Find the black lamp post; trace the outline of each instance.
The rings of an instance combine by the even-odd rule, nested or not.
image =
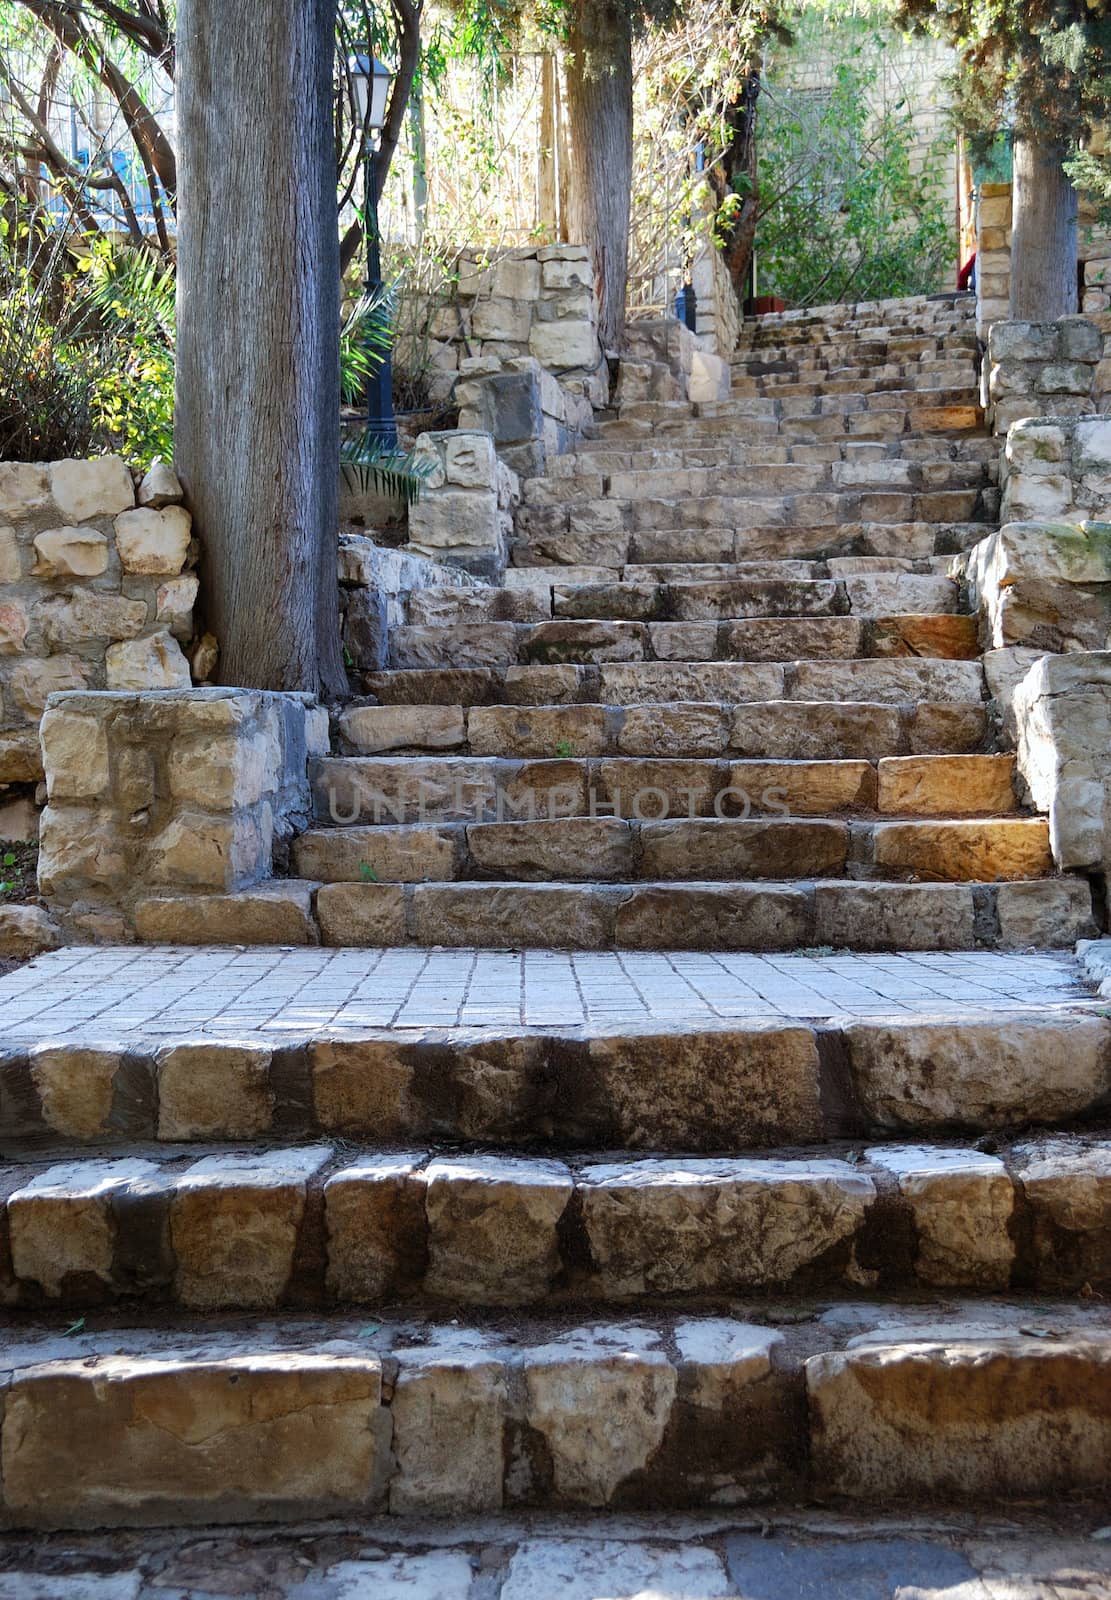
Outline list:
[[[391,72],[369,53],[350,56],[348,66],[361,124],[368,135],[377,136],[384,126]],[[392,395],[392,364],[390,352],[375,351],[375,368],[367,379],[367,432],[385,447],[396,447],[398,437]],[[378,208],[380,199],[374,156],[374,143],[369,136],[366,141],[365,200],[364,228],[366,239],[366,292],[369,300],[382,286]]]

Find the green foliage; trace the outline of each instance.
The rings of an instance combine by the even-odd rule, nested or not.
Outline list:
[[[410,451],[387,447],[372,431],[364,428],[355,435],[344,440],[341,446],[341,468],[345,481],[354,492],[364,496],[372,491],[388,498],[400,500],[409,505],[415,504],[436,467],[434,461]]]
[[[1004,121],[1043,144],[1073,147],[1088,139],[1094,127],[1111,113],[1111,14],[1101,0],[938,0],[899,0],[896,14],[899,22],[942,38],[957,50],[961,69],[959,109],[963,126],[971,133],[992,133]]]
[[[916,136],[912,110],[902,99],[890,104],[874,94],[879,69],[866,64],[865,47],[857,44],[835,68],[831,88],[819,93],[769,85],[764,90],[759,136],[761,168],[756,246],[760,293],[775,293],[795,306],[931,292],[938,287],[951,249],[951,231],[941,180],[941,148],[928,153],[924,162],[915,158]]]
[[[1111,228],[1111,156],[1080,151],[1072,160],[1065,162],[1065,170],[1075,186],[1095,203],[1098,222],[1105,228]]]
[[[96,400],[101,424],[116,451],[138,466],[147,466],[153,458],[173,459],[173,428],[175,321],[175,284],[173,272],[151,253],[115,246],[106,239],[96,239],[81,265],[88,278],[88,298],[116,360],[97,379]]]

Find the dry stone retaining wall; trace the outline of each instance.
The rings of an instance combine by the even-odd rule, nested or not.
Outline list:
[[[49,802],[41,824],[39,878],[42,895],[75,937],[127,938],[131,906],[152,894],[191,895],[239,890],[270,878],[275,847],[306,825],[311,811],[307,777],[308,758],[328,751],[328,716],[308,696],[223,688],[178,691],[70,693],[52,697],[40,728]]]
[[[414,553],[459,567],[476,577],[498,580],[504,571],[513,530],[513,510],[520,496],[517,475],[499,458],[492,435],[478,431],[447,431],[420,435],[415,448],[416,456],[430,463],[433,469],[426,488],[409,512],[409,547]]]
[[[192,637],[197,580],[192,570],[195,554],[189,514],[180,506],[181,488],[170,469],[158,463],[137,488],[123,460],[110,456],[87,461],[67,460],[50,464],[0,463],[0,785],[34,782],[42,776],[37,729],[47,698],[52,692],[87,688],[132,689],[182,687],[190,684],[190,668],[182,647]]]
[[[1103,353],[1103,334],[1096,324],[1083,317],[1068,317],[1055,322],[994,322],[989,331],[986,376],[988,419],[993,432],[1004,436],[1017,420],[1036,417],[1051,417],[1056,421],[1096,411],[1097,376]]]

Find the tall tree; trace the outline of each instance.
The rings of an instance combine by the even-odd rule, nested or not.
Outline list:
[[[1077,310],[1077,249],[1076,198],[1066,166],[1099,122],[1111,115],[1108,68],[1111,57],[1111,18],[1102,0],[915,0],[900,0],[899,15],[904,22],[947,39],[958,51],[962,72],[960,110],[967,129],[974,135],[994,133],[1001,120],[1012,119],[1014,146],[1014,231],[1012,253],[1011,316],[1020,320],[1054,319]]]
[[[223,681],[259,688],[340,694],[345,684],[338,620],[337,561],[339,426],[339,264],[333,111],[334,0],[180,0],[177,69],[179,216],[176,453],[179,472],[203,536],[207,622],[221,642]]]
[[[571,236],[591,248],[599,312],[599,331],[604,349],[619,350],[624,332],[633,159],[632,21],[627,0],[569,0],[566,36],[567,50],[566,80],[571,176]]]

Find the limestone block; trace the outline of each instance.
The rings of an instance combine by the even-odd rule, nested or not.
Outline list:
[[[1016,1147],[1014,1153],[1022,1190],[1033,1218],[1033,1249],[1038,1288],[1075,1292],[1088,1286],[1098,1291],[1106,1288],[1111,1278],[1111,1145],[1107,1141],[1070,1140],[1041,1140]]]
[[[0,957],[18,960],[28,960],[46,951],[58,948],[63,943],[60,929],[43,909],[34,905],[0,905]]]
[[[0,462],[0,516],[22,518],[49,509],[50,503],[48,468],[28,463]]]
[[[47,897],[72,901],[90,890],[119,892],[128,883],[132,872],[132,861],[125,841],[121,838],[114,813],[89,807],[65,805],[61,807],[48,806],[41,817],[38,877],[40,890]]]
[[[104,1289],[112,1286],[115,1239],[114,1199],[137,1183],[154,1178],[159,1171],[155,1163],[138,1157],[115,1160],[66,1162],[48,1168],[9,1196],[8,1217],[13,1268],[17,1277],[36,1284],[47,1297],[58,1298],[67,1292],[67,1282],[71,1277],[86,1284],[93,1279]]]
[[[1013,811],[1017,805],[1013,785],[1014,756],[1004,754],[988,756],[935,755],[881,758],[878,764],[878,808],[881,813],[921,816],[980,816]]]
[[[55,650],[97,639],[122,641],[134,639],[147,623],[147,602],[86,589],[75,589],[68,595],[48,599],[38,608],[37,621],[49,646]]]
[[[989,334],[989,361],[993,364],[1006,360],[1021,362],[1053,361],[1061,352],[1059,328],[1055,322],[1039,323],[1011,321],[994,323]],[[1009,212],[1005,222],[1000,225],[1010,224]],[[981,202],[981,206],[991,206],[990,202]]]
[[[495,490],[473,491],[455,489],[425,493],[409,513],[409,538],[413,548],[434,552],[460,547],[493,549],[500,544],[501,537],[498,519],[497,497]]]
[[[172,466],[156,456],[139,485],[138,498],[140,506],[161,509],[184,499],[184,491]]]
[[[1064,948],[1094,932],[1092,893],[1088,881],[1082,877],[1064,877],[1027,883],[999,884],[995,890],[996,915],[999,927],[998,947],[1003,949]]]
[[[591,1327],[529,1351],[525,1369],[525,1421],[543,1437],[550,1455],[556,1497],[566,1502],[601,1507],[610,1503],[623,1483],[649,1464],[660,1445],[672,1413],[677,1387],[677,1370],[642,1329]]]
[[[19,545],[13,528],[6,526],[0,526],[0,584],[13,584],[19,582],[22,574],[22,564]]]
[[[1074,496],[1072,478],[1063,474],[1028,474],[1016,469],[1008,475],[1005,486],[1001,513],[1004,520],[1009,523],[1033,522],[1057,517],[1072,505]]]
[[[106,653],[107,684],[110,689],[129,690],[185,688],[191,685],[190,667],[177,641],[168,631],[161,630],[146,636],[110,646]]]
[[[1071,1338],[1043,1341],[1016,1333],[1009,1337],[960,1338],[887,1344],[857,1342],[847,1350],[814,1356],[806,1364],[814,1481],[828,1494],[876,1499],[937,1497],[972,1502],[987,1497],[1030,1497],[1088,1488],[1106,1490],[1111,1474],[1111,1338]]]
[[[555,1161],[483,1157],[435,1160],[426,1171],[429,1244],[428,1292],[445,1297],[496,1304],[521,1304],[544,1297],[561,1265],[557,1227],[570,1201],[573,1185],[569,1169]]]
[[[137,900],[134,909],[134,929],[139,938],[148,942],[206,945],[263,945],[289,947],[318,943],[311,907],[312,885],[280,880],[217,895],[194,894],[181,898],[148,898]]]
[[[542,284],[545,291],[589,291],[592,287],[592,273],[588,261],[584,259],[565,259],[553,258],[544,261],[542,265]]]
[[[701,350],[694,350],[691,357],[691,368],[688,380],[688,398],[693,403],[711,403],[727,398],[730,391],[731,377],[729,363],[720,356]]]
[[[260,1046],[208,1042],[171,1045],[159,1054],[157,1066],[158,1106],[157,1136],[162,1140],[245,1139],[265,1134],[272,1124],[274,1100],[269,1081],[271,1050]]]
[[[143,507],[118,516],[114,523],[117,547],[125,571],[142,574],[174,576],[180,573],[185,561],[192,535],[192,518],[181,506],[171,505],[160,510],[150,507]]]
[[[496,483],[496,458],[493,440],[487,433],[468,433],[450,434],[444,439],[443,450],[446,480],[460,487],[488,489]]]
[[[148,1135],[151,1131],[151,1080],[146,1063],[134,1058],[130,1061],[120,1049],[99,1049],[49,1045],[37,1047],[30,1053],[29,1072],[46,1128],[63,1138],[86,1141],[128,1134]]]
[[[86,688],[92,668],[75,656],[59,655],[41,660],[27,659],[13,671],[9,685],[11,699],[29,721],[37,721],[42,717],[48,697],[55,693]]]
[[[1057,464],[1067,459],[1069,452],[1069,438],[1064,426],[1048,419],[1028,419],[1017,424],[1008,431],[1004,457],[1008,465],[1036,475],[1051,474],[1060,470]]]
[[[1075,471],[1079,473],[1094,471],[1106,474],[1111,468],[1111,417],[1097,416],[1078,420],[1075,425],[1074,437],[1075,441],[1073,458]]]
[[[193,629],[192,614],[199,588],[198,579],[191,574],[170,579],[157,587],[155,621],[164,624],[176,638],[185,642],[191,637]]]
[[[170,820],[149,842],[147,873],[151,883],[193,889],[229,889],[263,875],[269,865],[270,839],[250,817],[213,817],[185,811]]]
[[[869,1161],[892,1175],[904,1202],[909,1206],[917,1233],[916,1274],[921,1281],[941,1288],[1007,1289],[1015,1252],[1008,1230],[1014,1207],[1014,1188],[1000,1158],[968,1150],[907,1146],[872,1148],[865,1153]]]
[[[521,256],[513,254],[505,257],[495,262],[493,272],[493,295],[510,300],[525,302],[538,299],[540,294],[541,266],[534,256]]]
[[[26,639],[30,626],[30,620],[24,607],[16,602],[0,602],[0,655],[17,655],[24,652]]]
[[[176,1262],[176,1294],[183,1304],[200,1309],[216,1309],[222,1306],[272,1308],[280,1302],[288,1286],[309,1180],[326,1164],[331,1152],[327,1146],[214,1155],[193,1163],[184,1174],[174,1177],[170,1209],[170,1238]]]
[[[868,1123],[888,1129],[968,1128],[976,1131],[1029,1123],[1051,1123],[1084,1115],[1111,1090],[1111,1025],[1101,1016],[1073,1015],[1044,1019],[1002,1014],[985,1020],[855,1023],[846,1030],[851,1077]]]
[[[566,321],[535,322],[529,335],[529,351],[544,367],[557,371],[578,368],[592,368],[600,358],[597,335],[591,321]]]
[[[406,1137],[415,1121],[414,1069],[402,1046],[392,1039],[379,1040],[367,1039],[337,1043],[322,1041],[310,1045],[310,1068],[314,1118],[327,1133],[356,1137],[372,1135],[383,1140]]]
[[[337,1509],[367,1509],[384,1469],[380,1362],[372,1357],[268,1350],[263,1342],[245,1354],[221,1359],[186,1350],[149,1357],[101,1356],[93,1367],[79,1360],[50,1363],[19,1372],[8,1398],[3,1439],[5,1502],[21,1523],[99,1527],[130,1521],[209,1522],[287,1516],[299,1506],[309,1516]]]
[[[0,840],[20,842],[31,842],[37,839],[39,810],[32,799],[25,796],[7,799],[0,790]]]
[[[275,728],[265,726],[251,736],[225,735],[201,741],[194,736],[174,740],[170,748],[167,769],[171,794],[184,806],[196,806],[206,811],[226,812],[253,806],[265,795],[279,788],[281,749]]]
[[[109,517],[128,510],[135,506],[135,493],[130,473],[122,459],[116,455],[87,460],[64,460],[53,463],[49,470],[51,495],[60,512],[75,524],[96,517]]]
[[[1060,351],[1065,360],[1095,364],[1102,359],[1104,341],[1102,332],[1096,323],[1082,316],[1063,318],[1059,323]]]
[[[610,1297],[731,1290],[789,1283],[800,1270],[854,1237],[875,1194],[873,1181],[838,1161],[711,1161],[651,1159],[625,1165],[587,1166],[581,1174],[581,1210],[601,1293]]]
[[[399,1289],[420,1280],[427,1255],[424,1209],[425,1179],[420,1169],[425,1159],[422,1153],[399,1153],[359,1159],[330,1176],[323,1187],[327,1233],[327,1284],[329,1292],[339,1300],[375,1303],[395,1297]]]
[[[354,707],[342,713],[339,720],[339,730],[342,738],[360,753],[370,755],[410,748],[429,750],[458,748],[466,742],[467,733],[463,708],[450,706],[400,706],[378,705]],[[499,746],[499,754],[505,747]]]
[[[481,1348],[469,1350],[463,1337],[456,1346],[434,1344],[414,1351],[398,1351],[399,1367],[391,1405],[397,1473],[390,1487],[391,1512],[455,1516],[500,1509],[503,1501],[504,1449],[503,1436],[507,1406],[507,1378],[504,1363]]]
[[[64,704],[53,706],[45,712],[40,727],[48,796],[51,801],[96,800],[107,796],[110,780],[108,734],[106,722],[100,717],[69,710]]]
[[[31,575],[38,577],[95,577],[105,573],[108,565],[108,542],[104,534],[95,529],[78,527],[50,529],[38,534],[33,541],[37,559]]]
[[[30,783],[39,781],[43,775],[37,732],[16,732],[6,730],[0,733],[0,783]]]
[[[532,312],[528,303],[507,299],[491,298],[479,300],[475,305],[472,317],[472,336],[477,339],[524,345],[528,341],[532,322]]]

